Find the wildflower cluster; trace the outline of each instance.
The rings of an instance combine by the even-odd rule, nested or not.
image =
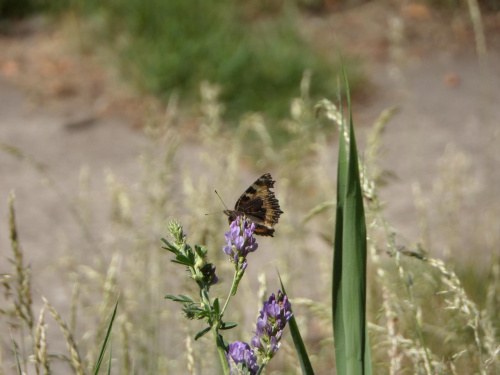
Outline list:
[[[257,321],[257,327],[251,345],[240,341],[227,345],[220,332],[235,327],[236,323],[224,322],[223,317],[231,297],[236,294],[238,286],[247,266],[247,255],[257,249],[258,245],[254,236],[255,224],[241,217],[237,217],[230,225],[229,231],[225,233],[225,245],[222,250],[228,255],[235,266],[233,282],[223,307],[217,298],[209,298],[210,286],[218,282],[214,266],[206,261],[207,248],[196,245],[192,247],[186,243],[186,237],[179,223],[171,222],[169,226],[169,231],[174,240],[172,244],[163,238],[165,249],[175,254],[174,262],[187,266],[191,278],[196,281],[200,289],[200,302],[181,294],[177,296],[169,295],[165,297],[182,304],[184,316],[189,319],[204,319],[209,325],[195,336],[195,340],[212,330],[214,335],[225,374],[252,375],[260,374],[263,368],[275,354],[279,347],[281,338],[286,324],[292,315],[289,300],[280,290],[277,297],[273,294],[264,304]],[[259,358],[262,365],[257,364]]]
[[[254,353],[254,352],[247,343],[236,341],[229,345],[229,349],[226,355],[227,360],[232,373],[241,374],[249,374],[253,375],[258,373],[259,367],[257,364],[257,358]]]
[[[291,305],[286,295],[283,294],[280,289],[277,297],[273,293],[268,301],[264,302],[263,308],[260,312],[257,322],[255,334],[251,341],[252,346],[264,357],[264,361],[271,359],[279,348],[284,328],[285,328],[286,324],[292,316]]]
[[[226,244],[223,248],[223,250],[227,255],[231,256],[231,261],[234,263],[237,270],[244,270],[247,266],[247,262],[246,258],[249,253],[254,251],[257,249],[258,245],[253,235],[255,228],[255,224],[248,221],[241,217],[237,217],[230,225],[230,230],[225,233]]]
[[[229,345],[229,350],[226,356],[232,373],[237,374],[257,374],[259,369],[257,365],[257,357],[255,351],[262,360],[263,367],[276,353],[279,348],[284,329],[287,323],[292,316],[291,305],[287,297],[279,290],[277,297],[273,293],[270,297],[268,301],[265,301],[257,321],[255,335],[250,342],[253,349],[246,343],[237,341]]]

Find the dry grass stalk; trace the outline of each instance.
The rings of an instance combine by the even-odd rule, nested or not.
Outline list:
[[[23,255],[19,245],[18,235],[15,217],[15,211],[14,206],[15,196],[12,192],[9,197],[9,223],[11,247],[14,255],[14,262],[16,286],[16,290],[17,294],[14,303],[15,310],[18,317],[25,322],[30,331],[33,329],[33,318],[31,293],[30,272],[29,267],[24,267],[23,259]]]
[[[427,207],[427,203],[424,198],[422,192],[420,184],[414,183],[412,187],[413,194],[418,217],[420,237],[421,246],[425,249],[429,249],[431,247],[430,236],[429,221],[427,215],[428,210]]]
[[[44,371],[45,375],[51,374],[49,362],[50,363],[47,353],[47,349],[46,332],[47,326],[44,321],[45,307],[42,307],[37,325],[35,329],[35,362],[41,365]],[[39,373],[38,366],[37,367],[37,373]]]
[[[469,299],[457,275],[446,266],[444,262],[438,259],[429,258],[426,262],[437,270],[441,276],[441,280],[448,290],[441,292],[445,297],[446,309],[455,310],[463,314],[468,326],[473,330],[476,347],[479,358],[479,370],[482,375],[488,374],[485,355],[489,358],[494,358],[494,353],[495,349],[485,343],[493,343],[497,340],[491,337],[491,333],[488,329],[490,325],[486,317],[483,316],[473,301]]]
[[[480,61],[484,61],[487,53],[486,40],[484,28],[482,20],[480,8],[477,0],[467,0],[470,15],[474,30],[476,46],[477,53],[480,59]]]
[[[192,340],[190,335],[187,335],[186,338],[185,342],[186,346],[187,362],[187,369],[189,374],[192,375],[196,375],[195,365],[194,358],[194,352]]]
[[[75,275],[75,282],[74,280],[71,296],[71,307],[70,322],[69,327],[71,332],[74,332],[75,330],[77,318],[77,310],[79,301],[80,293],[81,286],[77,275]]]
[[[386,321],[386,327],[388,339],[390,343],[388,350],[388,356],[390,360],[390,366],[389,371],[390,375],[397,375],[401,370],[401,365],[402,357],[399,351],[399,344],[396,329],[397,315],[392,309],[390,301],[390,293],[387,287],[383,286],[382,288],[383,304],[383,308],[385,313]]]
[[[127,375],[132,373],[132,362],[130,350],[129,339],[129,330],[128,326],[131,324],[126,320],[126,317],[122,315],[119,318],[121,329],[122,341],[121,339],[123,356],[122,363],[122,374]]]
[[[77,347],[76,343],[73,338],[73,336],[69,329],[67,325],[62,318],[55,308],[50,304],[46,298],[42,297],[43,302],[58,324],[61,329],[66,341],[67,346],[70,353],[69,361],[74,370],[76,374],[81,375],[85,375],[84,371],[83,366]]]

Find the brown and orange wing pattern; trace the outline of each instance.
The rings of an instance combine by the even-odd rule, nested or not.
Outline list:
[[[284,212],[280,208],[278,199],[275,196],[274,192],[270,190],[274,185],[275,182],[268,172],[254,182],[241,196],[236,203],[234,213],[242,213],[245,217],[256,225],[255,234],[266,236],[273,236],[274,231],[273,226],[278,223],[280,215]]]

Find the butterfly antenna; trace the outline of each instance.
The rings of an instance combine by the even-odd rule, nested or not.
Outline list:
[[[205,216],[215,214],[219,214],[223,212],[221,211],[216,211],[218,212],[206,213],[205,212]]]
[[[222,203],[226,209],[227,211],[228,209],[227,207],[218,193],[216,189],[215,191],[216,195],[217,195]]]
[[[219,198],[226,209],[228,209],[226,205],[225,205],[217,191],[215,189],[215,192]],[[216,211],[218,212],[206,213],[204,214],[206,215],[210,215],[218,213],[221,213],[221,211]]]

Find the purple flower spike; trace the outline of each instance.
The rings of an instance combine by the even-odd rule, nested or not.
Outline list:
[[[248,221],[241,217],[237,217],[230,225],[229,231],[225,233],[226,246],[223,247],[223,252],[230,256],[230,260],[236,265],[238,269],[243,270],[245,269],[247,265],[246,258],[249,252],[253,252],[257,249],[258,245],[253,235],[255,228],[255,224]]]
[[[259,367],[257,364],[257,358],[251,348],[247,343],[237,341],[229,345],[229,350],[226,356],[228,363],[230,367],[231,374],[240,374],[243,369],[248,370],[248,373],[253,375],[258,373]]]
[[[280,347],[280,341],[286,324],[292,316],[291,305],[287,297],[279,290],[277,298],[273,293],[270,297],[268,301],[265,301],[257,321],[255,335],[251,341],[253,347],[268,360],[272,358]]]

